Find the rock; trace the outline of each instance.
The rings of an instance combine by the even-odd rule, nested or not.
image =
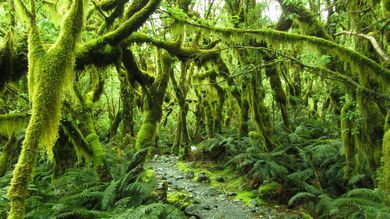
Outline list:
[[[198,148],[196,146],[192,146],[190,147],[192,152],[194,152],[198,151]]]
[[[259,208],[257,207],[253,207],[251,210],[252,213],[255,213],[259,211]]]
[[[236,196],[237,194],[233,192],[229,192],[228,191],[227,196]]]
[[[185,208],[184,212],[185,210],[185,214],[186,213],[191,216],[195,216],[199,214],[200,206],[197,204],[192,204]]]
[[[196,199],[194,199],[193,202],[193,204],[200,204],[200,201]]]
[[[198,182],[205,183],[210,182],[210,180],[208,176],[206,176],[206,174],[202,172],[200,173],[199,174],[197,180]]]
[[[210,188],[212,189],[209,189],[208,194],[210,196],[216,196],[221,194],[221,192],[214,188]]]
[[[189,219],[196,219],[198,218],[194,216],[190,216],[192,217],[189,217]]]
[[[242,205],[244,203],[242,201],[236,200],[234,202],[239,205]]]
[[[258,205],[258,203],[256,199],[253,199],[251,200],[251,204],[253,207],[257,207]]]
[[[185,178],[182,176],[176,176],[175,179],[178,180]]]
[[[170,180],[165,181],[169,184],[172,184],[172,181]]]
[[[162,182],[160,184],[159,182],[157,189],[159,190],[163,190],[167,188],[167,184]]]
[[[186,177],[185,175],[186,179],[193,179],[195,174],[194,173],[191,169],[190,171],[187,171],[186,173]]]
[[[163,163],[166,163],[170,161],[171,160],[167,157],[164,157],[163,161],[162,159]]]
[[[206,210],[210,210],[211,208],[208,204],[204,204],[203,206],[202,204],[202,208]]]
[[[217,176],[216,179],[217,182],[225,182],[225,181],[224,177],[220,176]]]

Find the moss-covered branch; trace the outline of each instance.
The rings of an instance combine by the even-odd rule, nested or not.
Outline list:
[[[347,87],[352,87],[362,92],[368,96],[379,100],[386,101],[390,101],[390,97],[385,94],[381,93],[378,92],[363,86],[349,77],[342,74],[342,73],[334,71],[331,70],[323,67],[317,66],[308,65],[303,63],[297,59],[288,55],[285,54],[268,48],[262,47],[253,47],[247,46],[245,47],[237,47],[235,48],[246,49],[257,49],[272,52],[289,60],[301,66],[302,67],[309,69],[313,73],[318,75],[319,76],[326,76],[333,80],[339,81]]]
[[[159,48],[165,49],[167,51],[172,55],[182,60],[191,59],[197,59],[205,61],[210,59],[210,57],[214,57],[215,55],[219,54],[220,51],[216,49],[202,49],[191,47],[181,47],[179,41],[173,41],[159,40],[151,37],[146,34],[137,32],[132,34],[126,41],[125,44],[136,43],[149,43]]]
[[[390,84],[390,71],[371,59],[355,51],[335,43],[328,40],[317,37],[284,32],[271,29],[258,29],[260,30],[231,28],[213,27],[195,23],[177,18],[175,18],[185,23],[190,25],[219,33],[225,36],[237,39],[242,38],[245,36],[253,37],[257,39],[266,41],[270,45],[277,48],[288,45],[296,45],[300,43],[303,43],[308,46],[318,49],[323,53],[332,56],[336,55],[341,60],[352,65],[354,71],[358,71],[367,74],[371,74],[381,80],[386,84]]]
[[[129,82],[133,83],[136,81],[142,85],[143,86],[147,86],[151,85],[154,81],[154,77],[143,71],[139,68],[137,63],[131,51],[127,49],[126,48],[123,52],[123,57],[122,61],[124,66],[126,69],[127,73],[126,77]]]
[[[92,40],[83,45],[79,48],[79,52],[88,53],[93,50],[100,49],[107,45],[114,46],[118,45],[132,33],[138,29],[149,17],[157,8],[161,0],[149,0],[146,5],[136,12],[128,19],[124,22],[117,28],[114,30],[109,32],[94,40]]]

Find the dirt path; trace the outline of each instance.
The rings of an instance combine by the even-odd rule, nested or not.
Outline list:
[[[176,165],[178,158],[174,156],[157,156],[147,164],[145,168],[150,168],[154,170],[156,176],[162,183],[165,182],[168,187],[167,193],[176,194],[188,194],[181,197],[184,198],[190,199],[192,204],[185,208],[185,212],[193,218],[208,219],[243,219],[266,218],[302,218],[296,214],[289,212],[285,212],[266,206],[248,206],[239,201],[234,201],[223,192],[211,186],[207,183],[201,183],[197,182],[186,174],[178,169]]]

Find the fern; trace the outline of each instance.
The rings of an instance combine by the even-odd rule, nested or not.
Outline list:
[[[291,206],[295,204],[302,199],[306,199],[305,201],[307,201],[307,199],[311,199],[315,198],[317,196],[313,194],[308,192],[301,192],[299,193],[298,193],[291,197],[288,202],[288,205]]]
[[[321,216],[326,217],[332,215],[337,218],[352,218],[356,217],[375,218],[388,218],[390,215],[389,205],[385,203],[385,196],[383,192],[378,190],[374,190],[362,188],[358,189],[355,189],[348,192],[342,196],[331,201],[330,207],[333,207]]]
[[[111,207],[115,200],[117,194],[117,190],[119,186],[120,180],[113,180],[110,184],[105,190],[103,193],[103,196],[101,204],[102,208],[102,210],[106,210],[110,207]]]
[[[180,211],[172,206],[167,204],[157,203],[152,203],[154,204],[147,205],[143,205],[136,208],[126,210],[126,211],[120,214],[115,216],[115,218],[122,219],[134,218],[155,219],[177,219],[186,218],[181,211]]]
[[[85,219],[100,218],[109,217],[109,214],[101,211],[91,210],[86,209],[82,208],[71,208],[67,209],[62,209],[63,212],[57,215],[56,218],[76,218]]]

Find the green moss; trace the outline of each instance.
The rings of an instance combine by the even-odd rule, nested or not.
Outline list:
[[[148,182],[149,181],[155,178],[155,171],[152,169],[145,169],[142,174],[141,177],[142,181]]]
[[[279,196],[281,191],[283,187],[282,185],[276,182],[269,182],[271,183],[264,184],[259,187],[258,191],[258,195],[262,198],[267,199],[271,199],[277,196]]]
[[[150,147],[154,147],[155,145],[156,136],[157,126],[157,121],[155,122],[144,122],[141,126],[141,128],[137,135],[136,144],[136,149],[138,150],[144,148]],[[147,120],[149,119],[145,119],[145,121]]]
[[[89,144],[91,148],[93,154],[94,160],[95,165],[99,165],[102,164],[104,154],[105,154],[101,144],[100,143],[98,135],[95,133],[90,133],[85,139]]]
[[[28,115],[23,113],[14,113],[10,114],[0,115],[0,134],[7,134],[5,135],[10,136],[14,133],[26,127]]]
[[[167,195],[167,202],[172,204],[173,205],[179,208],[183,209],[191,204],[191,200],[190,195],[189,193],[179,192],[180,191],[176,191],[172,192],[168,192]]]

